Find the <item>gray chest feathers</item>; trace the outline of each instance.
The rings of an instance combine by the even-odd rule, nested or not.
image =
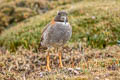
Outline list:
[[[44,31],[43,38],[44,38],[43,43],[42,41],[43,46],[54,46],[55,47],[64,45],[71,37],[72,33],[72,29],[69,23],[60,22],[56,22],[54,25],[49,25],[45,32]]]

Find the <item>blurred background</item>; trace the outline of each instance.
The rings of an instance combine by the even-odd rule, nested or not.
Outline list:
[[[119,1],[117,0],[113,1],[113,0],[87,0],[1,0],[0,3],[0,37],[0,46],[3,46],[12,51],[15,51],[19,46],[23,46],[26,48],[30,48],[30,46],[34,48],[37,48],[40,41],[40,38],[41,32],[44,26],[56,15],[57,11],[61,10],[65,10],[68,12],[69,16],[69,21],[71,24],[73,28],[73,34],[72,38],[70,42],[79,42],[81,41],[86,44],[87,47],[98,48],[104,48],[108,45],[112,45],[117,44],[117,41],[120,40],[120,35],[119,37],[120,31],[120,24],[119,17],[120,19],[119,12]]]
[[[120,8],[118,7],[119,3],[119,1],[117,0],[113,1],[111,0],[97,0],[99,1],[93,0],[45,0],[1,0],[0,3],[0,35],[0,46],[3,46],[10,50],[15,51],[19,46],[23,46],[26,48],[30,48],[30,46],[34,48],[37,48],[40,41],[40,37],[42,29],[52,18],[56,15],[57,11],[61,10],[65,10],[68,12],[69,16],[69,21],[71,24],[73,28],[73,34],[72,38],[70,42],[79,42],[81,41],[86,44],[87,47],[98,48],[104,48],[108,45],[113,45],[118,43],[116,42],[120,40],[120,35],[119,37],[120,31],[119,10]]]

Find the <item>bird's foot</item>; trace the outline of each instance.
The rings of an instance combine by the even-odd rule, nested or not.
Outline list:
[[[62,68],[63,68],[63,66],[62,62],[60,62],[59,67]]]
[[[51,72],[51,68],[48,66],[46,66],[47,70],[50,72]]]

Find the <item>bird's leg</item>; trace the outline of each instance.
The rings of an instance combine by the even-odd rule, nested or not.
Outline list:
[[[61,67],[62,69],[63,65],[62,63],[62,59],[61,56],[62,58],[62,53],[60,51],[59,54],[59,67]]]
[[[62,68],[63,67],[62,60],[62,55],[61,51],[58,51],[59,59],[59,67]]]
[[[72,68],[74,68],[74,64],[75,66],[74,61],[74,56],[71,61],[72,61]]]
[[[46,67],[48,71],[51,71],[50,64],[50,54],[48,50],[47,57],[47,63]]]

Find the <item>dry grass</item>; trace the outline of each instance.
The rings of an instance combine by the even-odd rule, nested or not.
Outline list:
[[[10,53],[9,51],[5,51],[2,49],[0,53],[0,78],[4,80],[23,80],[25,77],[25,80],[55,80],[59,79],[64,80],[106,80],[104,79],[113,80],[119,80],[120,78],[120,72],[119,74],[120,68],[120,47],[118,46],[110,46],[102,50],[86,48],[83,49],[85,49],[84,54],[85,61],[84,61],[80,50],[79,47],[70,47],[66,46],[65,48],[64,46],[62,61],[63,59],[64,68],[60,69],[58,66],[58,56],[55,51],[55,54],[54,52],[50,55],[52,72],[47,72],[46,69],[45,64],[46,66],[46,56],[45,52],[41,52],[35,53],[31,50],[27,50],[22,48],[22,47],[15,53]],[[74,63],[74,67],[73,65]]]

